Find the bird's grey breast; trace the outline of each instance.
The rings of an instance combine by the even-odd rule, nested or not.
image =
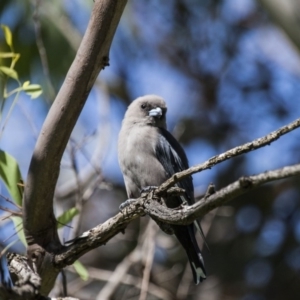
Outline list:
[[[123,173],[128,194],[132,194],[135,196],[142,188],[153,185],[159,185],[167,179],[166,173],[160,162],[157,160],[155,151],[158,137],[157,128],[150,126],[137,124],[134,126],[123,126],[119,138],[119,162]]]

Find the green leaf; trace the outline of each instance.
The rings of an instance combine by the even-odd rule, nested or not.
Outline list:
[[[76,271],[81,278],[82,280],[87,281],[89,277],[88,271],[87,270],[81,262],[77,260],[78,261],[75,261],[73,265]]]
[[[57,219],[58,223],[59,221],[58,228],[62,228],[62,227],[70,222],[79,212],[77,208],[73,207],[65,212],[60,216]]]
[[[43,92],[41,86],[37,84],[29,84],[29,81],[25,81],[23,85],[23,89],[26,93],[27,94],[33,99],[34,99],[40,96],[42,93]]]
[[[15,68],[14,67],[16,63],[19,59],[20,58],[20,54],[16,53],[15,54],[15,55],[13,59],[12,60],[11,68]]]
[[[23,89],[29,86],[30,85],[30,81],[25,81],[22,86],[23,88]]]
[[[13,58],[17,55],[15,53],[11,52],[0,52],[0,58]]]
[[[15,203],[19,205],[20,207],[22,204],[22,200],[23,188],[19,185],[23,183],[19,167],[17,161],[10,155],[6,152],[0,150],[0,176],[4,182],[7,188],[7,189]]]
[[[18,80],[18,74],[14,69],[3,66],[1,66],[0,69],[0,71],[4,73],[6,75],[14,79]]]
[[[4,33],[5,39],[7,44],[11,47],[12,47],[12,34],[9,28],[9,27],[6,26],[2,24],[1,26]]]
[[[27,244],[23,228],[23,221],[21,217],[16,216],[12,216],[10,217],[14,223],[15,229],[19,238],[24,245],[27,246]]]

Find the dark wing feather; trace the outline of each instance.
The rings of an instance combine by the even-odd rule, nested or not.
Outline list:
[[[181,145],[177,141],[167,130],[162,128],[158,128],[159,134],[158,141],[156,147],[156,156],[157,158],[163,166],[168,176],[169,177],[178,172],[180,172],[188,168],[189,168],[188,161],[185,153]],[[189,205],[194,204],[194,189],[191,175],[178,183],[178,186],[186,190],[186,199]]]
[[[158,128],[158,141],[156,145],[156,156],[164,168],[169,178],[176,173],[184,170],[189,167],[186,155],[183,149],[174,137],[166,130],[162,128]],[[177,238],[183,246],[188,256],[191,266],[195,283],[197,284],[206,278],[206,274],[203,259],[199,248],[195,238],[194,226],[191,224],[187,226],[173,225],[171,226]],[[185,190],[185,199],[188,203],[190,205],[194,203],[194,189],[191,175],[177,183],[177,185]],[[182,197],[173,197],[170,199],[165,199],[167,206],[171,208],[177,207],[183,202]],[[198,223],[201,235],[205,241],[203,232],[199,223]]]

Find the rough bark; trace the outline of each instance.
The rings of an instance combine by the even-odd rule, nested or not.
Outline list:
[[[53,255],[62,249],[58,236],[56,222],[53,210],[53,196],[60,168],[60,162],[71,133],[93,85],[101,69],[108,65],[109,50],[116,29],[127,1],[109,0],[95,0],[89,24],[75,58],[69,70],[65,80],[46,118],[36,144],[31,161],[25,187],[23,203],[23,215],[24,229],[28,245],[28,257],[42,278],[41,293],[46,296],[52,287],[59,270],[53,268],[52,261]],[[63,59],[63,55],[59,59]]]

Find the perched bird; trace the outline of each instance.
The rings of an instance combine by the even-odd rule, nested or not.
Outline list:
[[[119,162],[123,175],[127,192],[129,198],[138,198],[144,189],[151,186],[159,186],[174,174],[188,168],[188,161],[185,153],[183,149],[177,141],[166,128],[166,116],[167,108],[165,102],[161,97],[154,95],[148,95],[138,98],[131,103],[127,110],[123,120],[118,143],[118,152]],[[177,225],[170,225],[172,231],[182,245],[186,252],[191,266],[195,283],[197,284],[206,278],[206,274],[203,259],[195,237],[195,228],[193,224],[187,226]],[[183,196],[175,196],[164,199],[166,206],[170,208],[175,208],[185,203],[190,205],[194,203],[194,188],[191,176],[177,183],[177,187],[184,188],[185,192]]]

